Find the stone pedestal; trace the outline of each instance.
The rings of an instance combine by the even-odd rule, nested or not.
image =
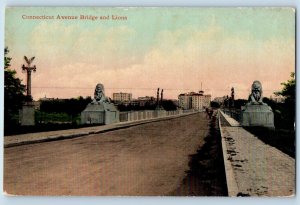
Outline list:
[[[90,103],[86,108],[81,114],[81,124],[110,124],[114,123],[119,122],[119,112],[115,106],[111,103],[100,103],[96,104]]]
[[[244,126],[257,126],[274,128],[274,115],[272,111],[271,107],[265,104],[247,104],[246,106],[242,107],[241,118],[241,125]]]
[[[20,122],[22,126],[31,126],[35,125],[35,110],[34,105],[28,104],[24,104],[22,108],[19,113]]]

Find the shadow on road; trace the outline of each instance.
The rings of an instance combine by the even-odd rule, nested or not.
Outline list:
[[[216,114],[215,112],[210,122],[210,128],[208,136],[205,139],[205,144],[199,148],[196,154],[190,155],[190,159],[189,166],[190,168],[187,172],[187,176],[183,180],[180,186],[174,191],[169,195],[178,196],[227,196],[227,189],[225,171],[221,143],[221,138],[219,129],[217,123]]]

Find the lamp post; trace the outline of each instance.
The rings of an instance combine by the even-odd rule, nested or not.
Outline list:
[[[25,56],[24,55],[24,59],[27,65],[22,64],[22,72],[26,72],[27,74],[27,90],[26,88],[27,94],[27,99],[20,112],[20,119],[21,125],[26,126],[31,126],[35,125],[35,111],[34,106],[32,102],[31,89],[31,74],[32,72],[36,72],[36,68],[35,64],[33,67],[31,64],[35,58],[36,57],[32,57],[29,59]]]
[[[157,90],[157,109],[159,106],[159,87]]]
[[[161,92],[160,106],[162,107],[163,99],[163,88]]]
[[[25,56],[24,57],[24,58],[27,64],[27,65],[26,67],[23,63],[22,67],[22,71],[25,72],[27,72],[27,87],[26,92],[27,90],[27,96],[31,98],[31,74],[32,72],[36,72],[36,66],[31,66],[31,64],[35,58],[36,57],[33,57],[29,59]]]

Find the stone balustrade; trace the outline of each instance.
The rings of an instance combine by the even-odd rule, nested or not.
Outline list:
[[[140,111],[134,111],[124,112],[120,112],[120,118],[119,116],[120,122],[133,121],[135,121],[151,119],[163,117],[179,115],[181,114],[188,113],[197,112],[194,110],[176,110],[172,111],[158,110],[144,110]]]

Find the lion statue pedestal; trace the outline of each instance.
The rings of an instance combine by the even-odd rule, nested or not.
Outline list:
[[[262,86],[260,82],[258,81],[254,81],[252,85],[251,94],[249,97],[249,101],[246,105],[242,107],[241,118],[241,125],[244,126],[258,126],[265,127],[274,128],[274,115],[270,106],[262,102]]]
[[[274,128],[274,115],[271,108],[267,105],[251,105],[248,104],[242,108],[241,125],[244,126],[258,126]]]
[[[21,110],[19,110],[19,120],[22,126],[34,126],[35,124],[35,108],[33,103],[32,102],[28,102],[23,105]]]
[[[119,122],[119,112],[113,103],[110,102],[108,98],[105,97],[104,92],[104,86],[101,84],[97,84],[96,89],[95,87],[94,100],[90,103],[88,104],[86,108],[81,114],[81,124],[110,124],[114,123]]]

